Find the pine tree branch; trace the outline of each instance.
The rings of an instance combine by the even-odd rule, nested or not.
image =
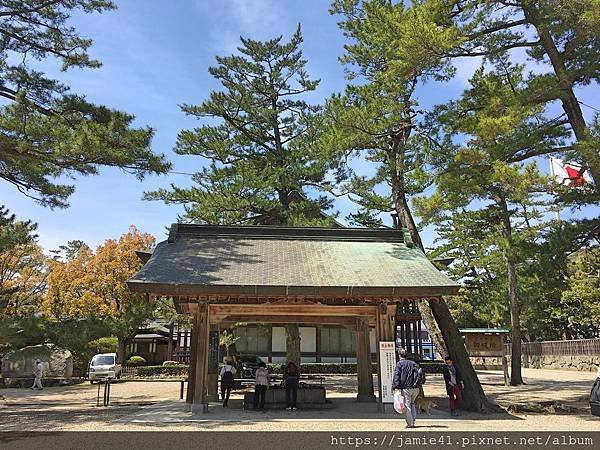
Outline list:
[[[33,13],[39,13],[43,9],[56,4],[60,3],[64,0],[50,0],[35,7],[25,8],[0,12],[0,17],[12,16]]]
[[[460,57],[466,57],[485,56],[496,55],[501,52],[516,48],[520,48],[527,47],[529,48],[541,45],[541,41],[537,41],[529,42],[519,42],[483,51],[470,51],[459,47],[459,52],[449,52],[446,56],[451,58]]]
[[[507,23],[499,23],[498,25],[487,28],[465,36],[469,40],[489,34],[494,32],[512,28],[517,26],[524,25],[529,23],[527,19],[524,19],[516,21]]]

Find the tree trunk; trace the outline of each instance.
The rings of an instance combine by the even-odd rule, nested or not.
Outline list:
[[[508,282],[508,292],[510,309],[511,327],[511,368],[510,385],[515,386],[523,384],[521,369],[521,340],[520,321],[519,308],[517,294],[517,279],[515,263],[510,258],[507,260]]]
[[[453,358],[458,367],[464,382],[463,399],[462,407],[470,411],[481,412],[492,409],[492,405],[488,401],[475,371],[472,365],[461,335],[446,303],[442,300],[440,301],[430,300],[429,303],[436,321],[440,328],[447,346],[449,355]]]
[[[428,331],[435,348],[443,357],[448,351],[444,338],[435,320],[431,309],[428,303],[419,300],[417,303],[421,317]],[[406,197],[403,193],[398,193],[396,202],[398,215],[401,219],[401,224],[406,227],[414,244],[424,252],[425,250],[413,217],[407,202]]]
[[[460,371],[465,384],[463,395],[463,407],[468,410],[480,412],[491,408],[466,350],[463,339],[446,303],[432,300],[428,302],[420,301],[418,303],[422,318],[438,351],[452,356]],[[424,252],[424,248],[405,196],[403,191],[392,188],[394,193],[394,200],[397,213],[408,230],[414,243]]]
[[[299,328],[297,324],[288,324],[285,326],[286,332],[286,363],[293,362],[299,367],[301,362],[300,341],[300,337]]]
[[[516,264],[513,253],[512,226],[510,220],[510,214],[508,210],[508,206],[504,198],[499,198],[499,205],[502,209],[503,235],[506,247],[504,251],[504,256],[507,267],[508,296],[511,324],[511,377],[510,384],[514,387],[523,383],[521,372],[521,343],[520,320],[517,289],[517,283]]]
[[[561,93],[561,104],[578,142],[582,143],[578,149],[594,180],[596,189],[600,191],[600,151],[597,140],[593,140],[588,129],[578,100],[574,92],[573,84],[563,58],[555,43],[553,38],[548,28],[547,21],[541,16],[535,3],[524,1],[522,6],[525,17],[536,29],[541,43],[553,67]]]
[[[125,360],[126,344],[126,337],[118,336],[117,358],[118,365],[119,364],[123,364]]]

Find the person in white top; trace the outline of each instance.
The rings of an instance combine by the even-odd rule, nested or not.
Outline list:
[[[40,359],[36,359],[34,363],[33,372],[34,377],[34,382],[31,388],[33,390],[42,390],[43,388],[42,383],[43,369],[43,365]]]
[[[268,387],[270,379],[270,376],[264,362],[260,362],[255,374],[255,387],[254,404],[253,402],[254,409],[259,409],[264,410],[266,391]]]
[[[230,360],[226,360],[224,365],[221,369],[220,373],[221,381],[221,395],[224,407],[227,407],[231,391],[234,385],[234,376],[237,372],[236,368],[232,365]]]

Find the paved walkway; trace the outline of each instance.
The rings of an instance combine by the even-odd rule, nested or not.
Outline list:
[[[184,404],[179,399],[179,382],[126,382],[112,384],[110,408],[96,407],[97,386],[84,385],[50,388],[38,392],[21,389],[5,389],[0,392],[7,399],[0,402],[0,430],[201,430],[237,431],[241,430],[372,431],[397,430],[405,428],[402,417],[389,410],[384,414],[378,413],[375,404],[355,403],[356,382],[354,378],[339,376],[327,380],[327,396],[333,403],[335,409],[288,412],[280,410],[261,412],[241,410],[241,394],[234,395],[229,409],[217,404],[211,405],[208,415],[194,415],[184,412]],[[556,371],[524,369],[525,385],[517,387],[503,386],[501,372],[487,371],[479,374],[489,398],[503,406],[517,406],[516,411],[485,415],[465,413],[459,418],[449,417],[442,378],[438,375],[428,377],[426,395],[434,399],[439,406],[431,416],[419,416],[417,430],[447,431],[476,430],[510,431],[515,430],[552,431],[598,430],[600,419],[590,415],[586,400],[595,375],[587,372]],[[532,414],[527,412],[527,407],[551,401],[571,406],[570,413]]]

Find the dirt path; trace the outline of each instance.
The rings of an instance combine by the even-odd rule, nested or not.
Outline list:
[[[183,412],[183,403],[178,400],[180,385],[175,382],[124,382],[111,384],[111,404],[110,408],[96,407],[97,386],[84,385],[50,388],[40,391],[17,389],[5,389],[0,392],[5,398],[0,404],[0,431],[19,430],[214,430],[226,431],[247,430],[306,430],[317,431],[350,430],[377,431],[402,429],[404,425],[401,417],[392,412],[378,414],[375,404],[355,403],[356,378],[345,376],[335,376],[326,380],[327,396],[334,403],[335,409],[298,411],[293,413],[278,410],[261,413],[241,410],[241,396],[239,392],[234,395],[229,410],[217,404],[211,406],[209,415],[196,416]],[[449,417],[443,383],[439,375],[428,376],[425,393],[440,405],[431,416],[420,416],[417,430],[445,431],[479,430],[510,431],[553,431],[598,430],[600,419],[590,415],[586,399],[594,378],[592,373],[523,369],[524,377],[527,384],[519,387],[507,387],[503,385],[501,372],[490,371],[480,372],[480,378],[489,398],[505,407],[512,405],[531,405],[553,400],[572,406],[575,412],[568,414],[530,414],[521,412],[486,415],[466,413],[457,418]]]

